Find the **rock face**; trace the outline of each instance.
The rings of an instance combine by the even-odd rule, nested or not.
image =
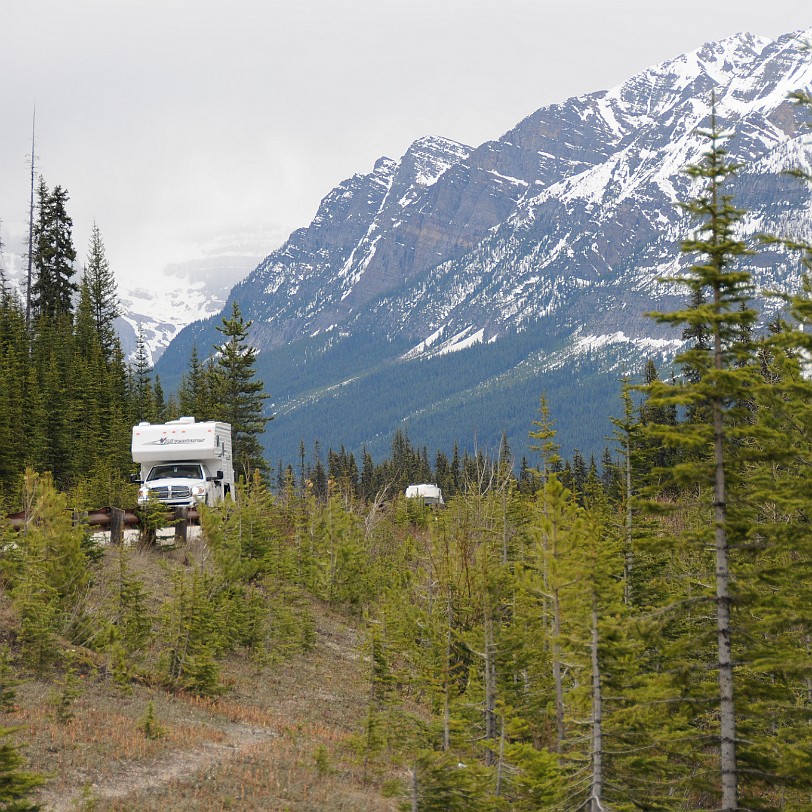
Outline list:
[[[369,174],[352,176],[325,197],[312,224],[296,232],[231,293],[254,324],[252,334],[280,419],[272,428],[286,459],[300,438],[356,448],[364,443],[377,448],[405,420],[416,441],[448,447],[455,439],[470,445],[457,417],[475,402],[483,416],[474,429],[490,443],[505,429],[522,447],[539,393],[552,387],[565,402],[552,405],[578,418],[575,404],[584,399],[596,421],[615,406],[597,401],[617,385],[617,378],[650,355],[666,361],[680,340],[644,315],[683,302],[684,293],[657,281],[690,264],[679,245],[694,226],[676,203],[695,193],[683,168],[699,159],[706,146],[696,129],[707,126],[713,101],[719,119],[735,133],[727,148],[744,167],[729,186],[737,205],[748,210],[742,232],[751,241],[762,231],[808,237],[812,234],[809,189],[781,174],[786,167],[812,165],[812,138],[787,94],[812,83],[812,59],[798,47],[804,35],[787,35],[774,41],[742,33],[653,67],[613,89],[568,100],[533,113],[498,140],[472,148],[435,136],[417,140],[399,161],[381,157]],[[798,261],[771,247],[750,262],[759,286],[792,288],[799,283]],[[166,352],[166,374],[177,373],[193,341],[203,348],[217,340],[211,322],[188,327]],[[598,374],[611,383],[588,397],[574,390]],[[563,437],[565,446],[594,450],[595,440]],[[360,430],[351,419],[354,407],[374,414]],[[330,420],[330,408],[345,419]],[[397,387],[399,400],[385,393]]]

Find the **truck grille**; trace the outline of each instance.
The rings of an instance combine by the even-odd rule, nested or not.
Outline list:
[[[162,501],[181,499],[189,499],[191,496],[191,489],[187,486],[176,486],[172,487],[162,486],[150,488],[150,498]]]

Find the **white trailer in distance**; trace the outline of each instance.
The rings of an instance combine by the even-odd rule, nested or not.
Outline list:
[[[182,417],[164,424],[140,423],[132,428],[132,460],[141,466],[140,475],[134,478],[140,485],[138,499],[139,505],[151,500],[178,507],[191,507],[200,504],[213,505],[227,498],[234,498],[234,473],[232,459],[231,424],[216,421],[196,422],[194,417]]]
[[[436,484],[421,483],[408,486],[405,493],[406,498],[413,499],[419,499],[424,505],[444,506],[444,502],[441,490]]]

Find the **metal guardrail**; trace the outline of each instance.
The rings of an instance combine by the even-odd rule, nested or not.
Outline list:
[[[113,544],[122,539],[124,528],[141,528],[141,519],[136,512],[112,507],[104,507],[89,511],[73,511],[73,520],[75,524],[82,524],[110,532]],[[195,507],[177,508],[167,511],[166,524],[176,524],[176,535],[185,539],[188,525],[199,523],[199,513]],[[25,511],[6,515],[6,520],[11,528],[17,530],[23,530],[32,519]]]

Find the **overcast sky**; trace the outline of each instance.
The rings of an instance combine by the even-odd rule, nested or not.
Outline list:
[[[370,170],[377,156],[400,157],[411,142],[422,135],[442,135],[474,146],[503,133],[540,106],[614,85],[646,67],[742,30],[770,37],[812,26],[812,2],[805,0],[399,0],[5,0],[0,8],[0,234],[8,252],[25,253],[32,109],[36,102],[37,166],[49,186],[67,187],[78,255],[84,260],[92,222],[97,222],[122,288],[158,276],[167,264],[223,251],[263,255],[279,245],[291,230],[309,223],[321,198],[344,177]]]

